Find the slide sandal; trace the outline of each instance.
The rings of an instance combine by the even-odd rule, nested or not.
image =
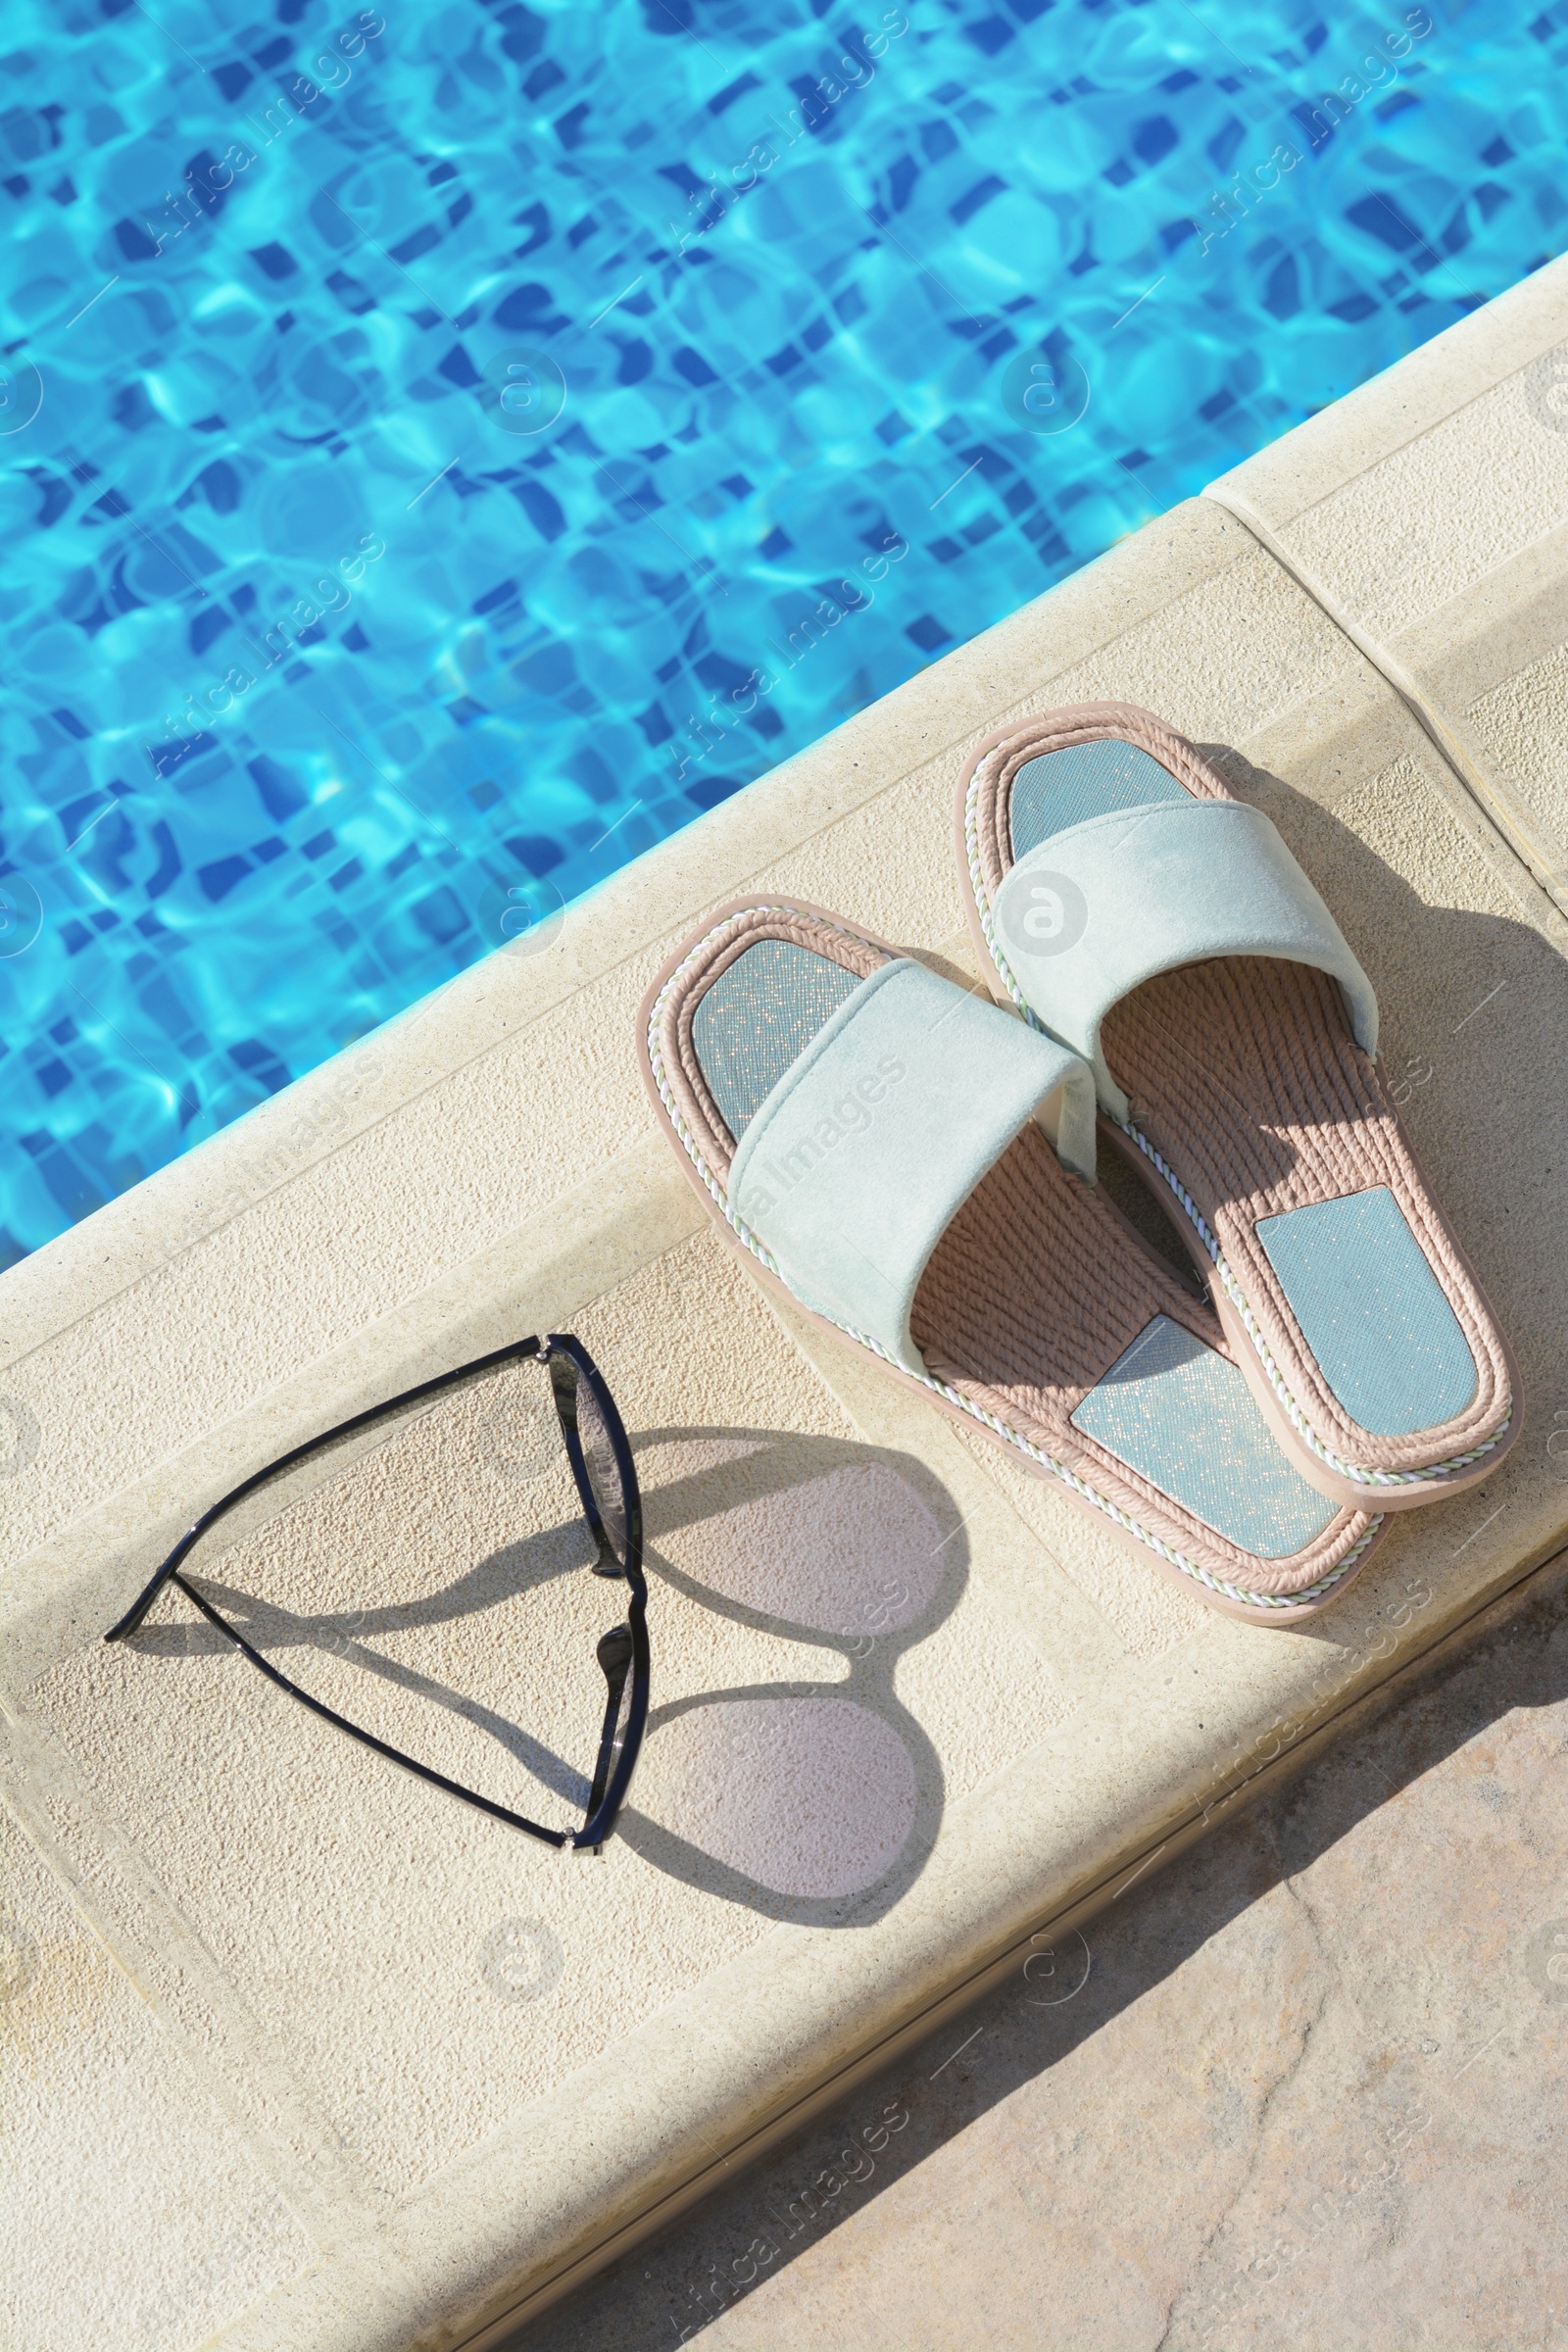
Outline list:
[[[1084,1061],[1032,1027],[822,909],[775,900],[719,908],[660,971],[639,1013],[639,1058],[654,1106],[704,1204],[760,1281],[1067,1491],[1190,1592],[1230,1612],[1272,1624],[1305,1618],[1340,1594],[1377,1542],[1382,1517],[1335,1505],[1299,1477],[1276,1446],[1204,1298],[1186,1288],[1094,1182],[1094,1086]]]
[[[1091,1062],[1107,1129],[1182,1229],[1239,1361],[1283,1450],[1324,1494],[1388,1510],[1441,1499],[1488,1476],[1519,1432],[1518,1377],[1495,1321],[1417,1165],[1376,1056],[1377,1006],[1370,984],[1329,912],[1265,814],[1238,799],[1200,752],[1149,711],[1102,702],[1024,720],[979,747],[958,782],[956,828],[972,931],[993,995]]]

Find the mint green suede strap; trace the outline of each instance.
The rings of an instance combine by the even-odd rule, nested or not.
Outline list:
[[[1063,1161],[1094,1181],[1094,1084],[1082,1059],[1029,1026],[903,956],[859,983],[768,1094],[748,1124],[730,1171],[728,1206],[766,1248],[787,1284],[806,1304],[871,1340],[893,1360],[918,1375],[925,1370],[908,1326],[919,1278],[955,1213],[1031,1117],[1042,1112]]]
[[[1376,1052],[1378,1012],[1372,986],[1324,903],[1266,815],[1245,802],[1183,800],[1131,809],[1115,809],[1054,833],[1015,863],[996,895],[992,917],[996,941],[1027,1004],[1048,1030],[1091,1062],[1101,1102],[1117,1118],[1127,1118],[1129,1105],[1102,1059],[1100,1026],[1111,1006],[1144,981],[1184,964],[1233,955],[1277,957],[1320,968],[1339,981],[1357,1041],[1370,1054]]]

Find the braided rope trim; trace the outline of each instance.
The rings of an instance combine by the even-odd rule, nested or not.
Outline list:
[[[1335,1569],[1298,1593],[1283,1596],[1241,1589],[1190,1559],[1144,1527],[1076,1473],[1001,1419],[949,1385],[924,1372],[917,1376],[925,1388],[1001,1437],[1179,1572],[1236,1603],[1284,1615],[1308,1608],[1333,1591],[1352,1572],[1381,1527],[1381,1516],[1376,1517]],[[695,960],[725,926],[722,922],[694,942],[662,990],[650,1013],[647,1049],[656,1086],[668,1118],[716,1207],[746,1249],[788,1289],[792,1287],[764,1244],[730,1208],[725,1191],[708,1165],[670,1089],[661,1042],[663,1011],[668,999]],[[833,1316],[823,1318],[872,1354],[902,1372],[906,1372],[876,1340]],[[797,909],[760,905],[754,911],[785,915]],[[844,938],[858,938],[844,926],[833,924]]]
[[[1512,1424],[1511,1397],[1503,1420],[1492,1436],[1476,1447],[1430,1466],[1409,1471],[1379,1470],[1352,1463],[1336,1454],[1302,1413],[1275,1360],[1245,1295],[1206,1223],[1187,1190],[1156,1150],[1135,1125],[1119,1118],[1115,1122],[1161,1175],[1196,1230],[1253,1347],[1270,1387],[1292,1426],[1308,1449],[1337,1474],[1360,1486],[1389,1488],[1455,1476],[1499,1446]],[[965,838],[968,868],[977,910],[992,960],[1020,1014],[1037,1030],[1051,1035],[1021,993],[996,933],[981,867],[975,814],[977,787],[971,784],[966,806]]]

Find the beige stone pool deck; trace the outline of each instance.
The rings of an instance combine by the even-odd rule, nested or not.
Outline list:
[[[683,2340],[714,2352],[1559,2352],[1568,2338],[1568,2220],[1561,2189],[1568,2135],[1568,1817],[1560,1787],[1568,1721],[1568,1568],[1561,1562],[1486,1628],[1377,1697],[1376,1719],[1345,1729],[1306,1771],[1268,1788],[1171,1868],[1159,1862],[1090,1922],[768,2156],[509,2339],[497,2352],[659,2352]]]
[[[1568,264],[1553,265],[620,873],[533,954],[503,951],[0,1279],[4,1873],[3,2323],[25,2352],[221,2344],[227,2352],[448,2352],[491,2342],[935,2024],[1229,1814],[1250,1783],[1336,1737],[1353,1708],[1568,1544]],[[1014,713],[1100,696],[1145,703],[1211,751],[1292,843],[1380,991],[1385,1050],[1418,1152],[1516,1350],[1526,1433],[1483,1488],[1404,1520],[1342,1604],[1292,1632],[1227,1621],[1154,1576],[1052,1491],[825,1339],[776,1315],[709,1228],[647,1111],[632,1054],[632,1013],[653,970],[710,906],[760,888],[810,898],[953,969],[972,970],[949,843],[951,789],[969,748]],[[529,1330],[578,1329],[609,1374],[636,1446],[648,1505],[656,1714],[623,1832],[601,1861],[567,1861],[407,1780],[291,1706],[170,1596],[131,1644],[99,1640],[195,1511],[270,1456],[384,1394]],[[205,1573],[312,1688],[504,1800],[564,1820],[593,1740],[595,1610],[524,1374],[418,1423],[254,1515]]]

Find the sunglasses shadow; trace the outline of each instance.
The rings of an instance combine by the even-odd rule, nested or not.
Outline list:
[[[711,1639],[687,1609],[656,1635],[656,1689],[685,1686],[683,1694],[652,1707],[642,1762],[618,1830],[631,1848],[667,1875],[778,1921],[830,1926],[868,1925],[894,1905],[923,1870],[944,1815],[945,1776],[935,1744],[895,1688],[899,1661],[953,1614],[968,1579],[962,1515],[942,1483],[913,1456],[860,1443],[748,1427],[652,1429],[635,1435],[644,1504],[651,1621],[658,1628],[658,1584],[734,1627],[823,1650],[824,1678],[710,1683]]]

